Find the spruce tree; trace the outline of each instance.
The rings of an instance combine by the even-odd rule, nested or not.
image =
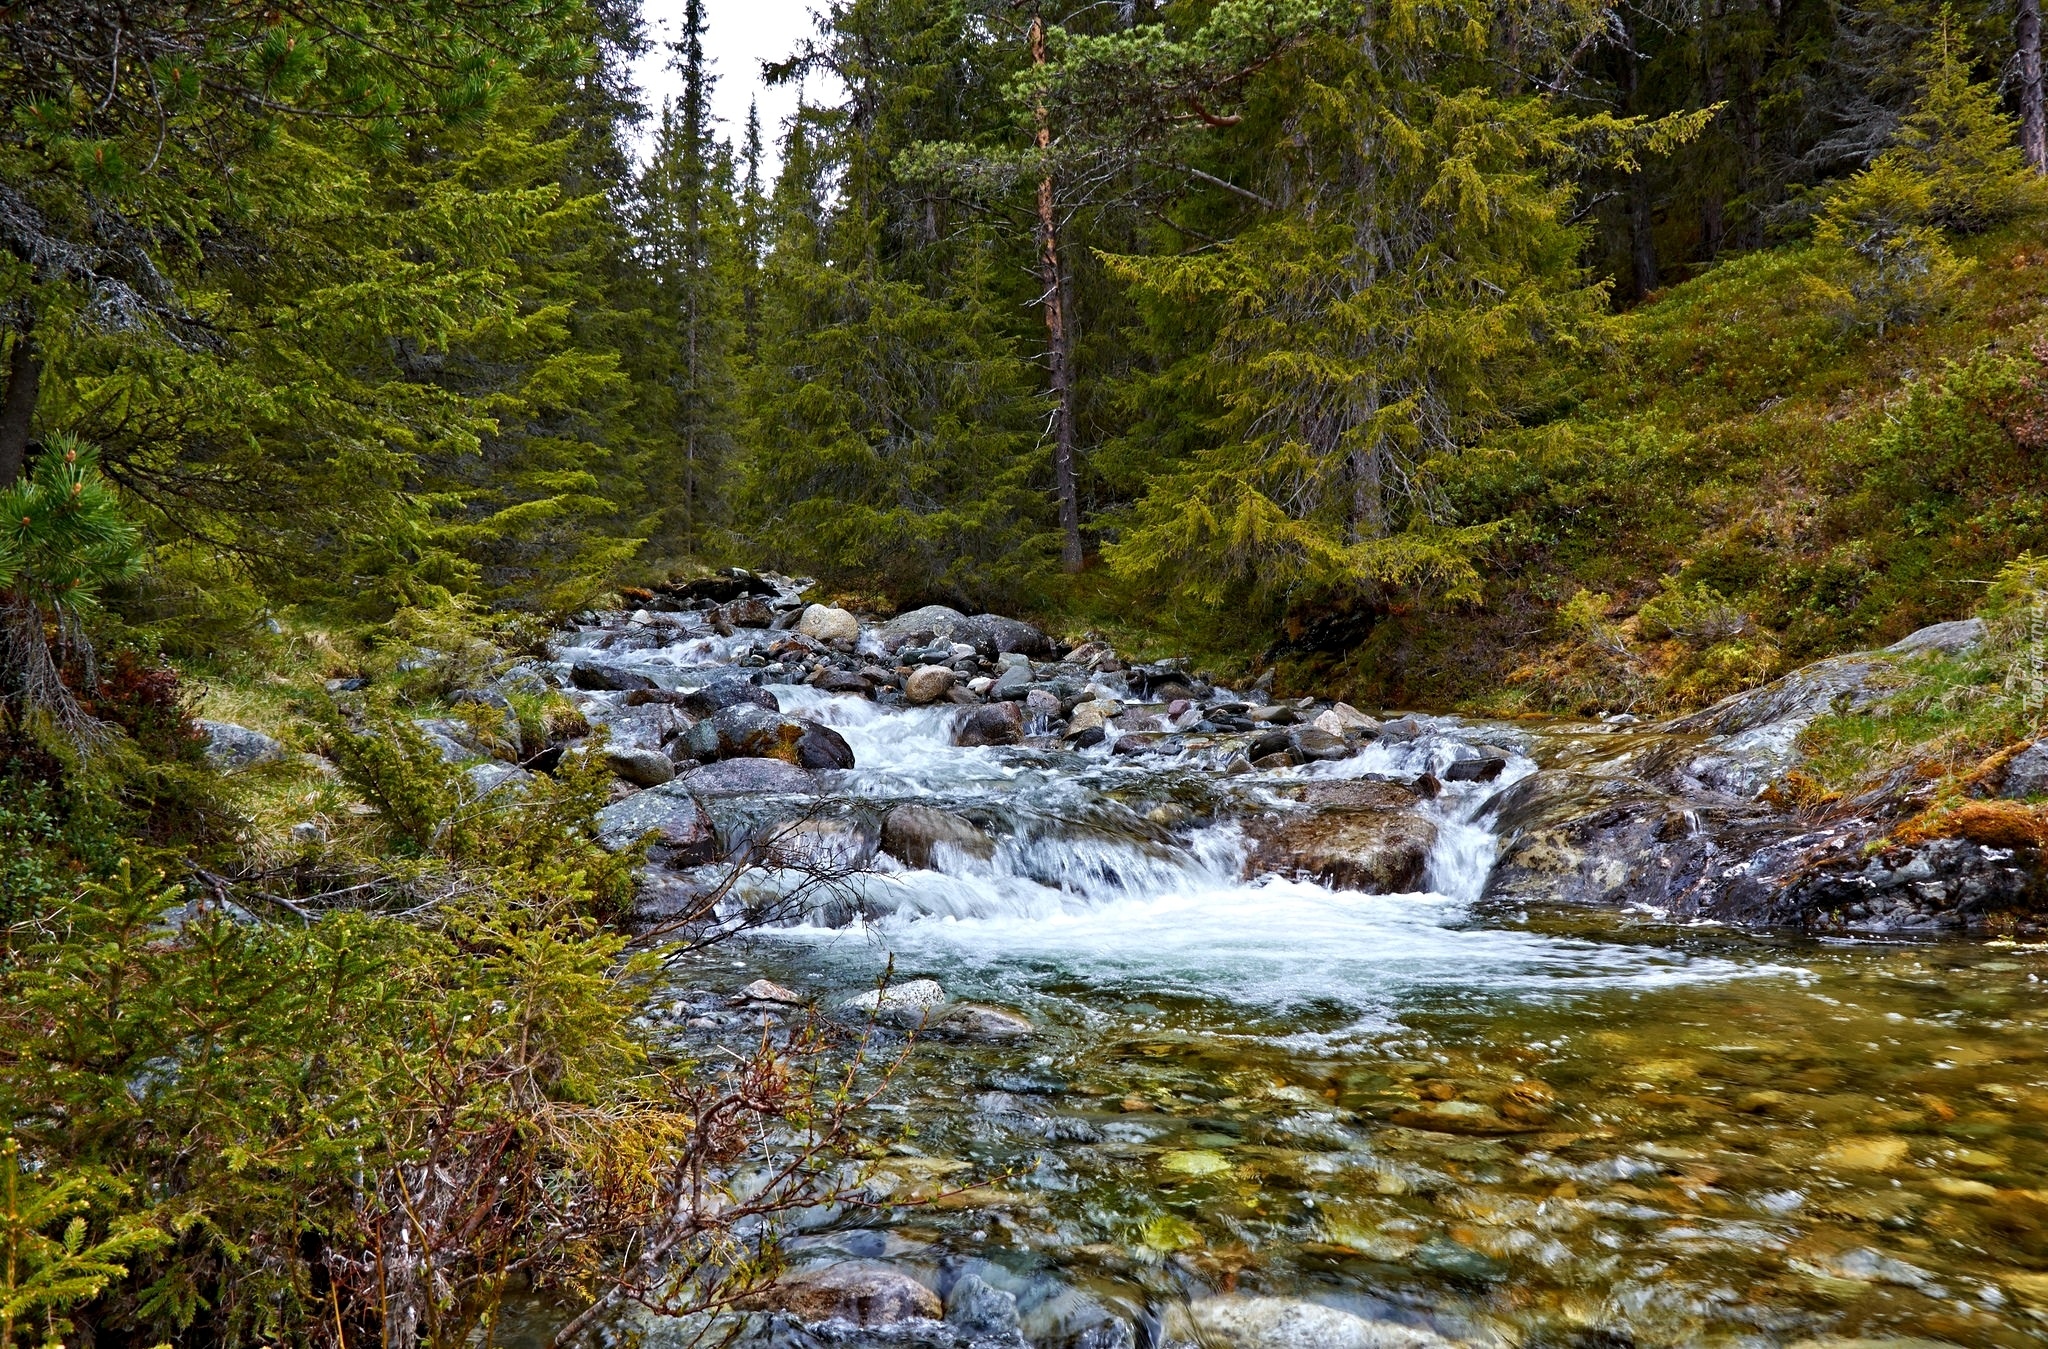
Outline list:
[[[1954,30],[1953,15],[1946,10],[1923,55],[1924,88],[1911,111],[1903,119],[1883,162],[1913,175],[1927,186],[1928,201],[1925,223],[1962,233],[1977,233],[2013,217],[2039,197],[2025,155],[2016,140],[2017,124],[2002,110],[1995,86],[1971,81],[1967,57]]]
[[[1476,552],[1492,532],[1486,523],[1450,521],[1433,486],[1435,463],[1514,410],[1519,379],[1548,347],[1587,327],[1605,303],[1606,288],[1580,265],[1587,234],[1572,218],[1574,146],[1607,142],[1618,157],[1695,131],[1699,118],[1657,128],[1572,115],[1545,96],[1501,94],[1486,73],[1492,40],[1479,14],[1459,9],[1430,20],[1341,5],[1326,28],[1286,44],[1247,113],[1264,132],[1258,188],[1233,185],[1262,207],[1237,234],[1196,252],[1116,258],[1111,266],[1156,305],[1197,308],[1213,316],[1214,336],[1197,375],[1215,409],[1209,445],[1152,481],[1105,555],[1120,573],[1208,607],[1250,598],[1267,607],[1310,598],[1374,599],[1393,586],[1471,598],[1480,588]],[[1210,40],[1225,48],[1258,42],[1269,17],[1263,9],[1217,10]],[[1078,53],[1101,66],[1119,59],[1104,43]],[[1186,69],[1152,43],[1153,69]]]
[[[774,237],[764,278],[763,339],[750,370],[743,530],[772,563],[842,585],[878,590],[898,601],[933,598],[973,605],[1013,602],[1032,591],[1051,555],[1039,496],[1033,489],[1034,446],[1046,411],[1028,363],[1004,328],[992,284],[995,249],[985,235],[957,253],[950,277],[931,287],[889,277],[877,252],[880,223],[856,210],[857,196],[828,205],[814,132],[801,114],[787,138],[773,205]]]
[[[656,322],[665,330],[670,368],[657,372],[668,444],[649,465],[646,480],[659,521],[658,538],[671,553],[703,547],[724,523],[737,389],[732,367],[737,337],[734,307],[743,266],[730,156],[714,137],[710,96],[715,78],[703,50],[704,20],[701,0],[688,0],[681,35],[673,45],[673,64],[684,80],[679,98],[665,105],[649,161],[639,180],[636,218]]]

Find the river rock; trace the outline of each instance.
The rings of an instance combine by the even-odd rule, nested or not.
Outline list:
[[[970,710],[956,722],[952,738],[953,744],[962,747],[979,747],[1013,745],[1020,743],[1023,737],[1023,716],[1021,706],[1015,701],[1000,701]]]
[[[1346,703],[1340,702],[1316,716],[1311,724],[1332,734],[1346,737],[1354,735],[1370,736],[1378,734],[1380,724],[1376,719],[1357,710]]]
[[[812,603],[804,609],[795,627],[795,631],[816,641],[853,643],[859,636],[859,624],[857,618],[845,609]]]
[[[1437,829],[1433,821],[1418,812],[1416,795],[1398,784],[1363,779],[1310,784],[1301,793],[1306,812],[1256,816],[1243,826],[1252,846],[1248,864],[1252,872],[1275,871],[1309,875],[1337,887],[1373,893],[1402,893],[1418,890]]]
[[[1459,782],[1491,782],[1498,778],[1507,765],[1505,760],[1494,755],[1454,760],[1442,772],[1442,781]]]
[[[850,1011],[875,1013],[878,1018],[901,1026],[912,1027],[923,1024],[934,1009],[944,1004],[946,996],[941,985],[930,979],[913,979],[908,981],[865,993],[846,1000],[841,1006]]]
[[[1311,1302],[1285,1298],[1232,1296],[1204,1299],[1188,1304],[1185,1314],[1199,1342],[1211,1349],[1455,1349],[1454,1343],[1430,1331],[1381,1320],[1369,1320],[1349,1312]]]
[[[207,739],[205,751],[208,760],[217,768],[235,770],[281,760],[286,753],[281,743],[266,734],[232,723],[201,719],[196,723]]]
[[[1013,700],[1026,698],[1031,689],[1034,677],[1028,662],[1020,666],[1012,666],[1006,669],[996,678],[987,691],[987,696],[993,700]]]
[[[716,797],[742,795],[815,794],[818,781],[806,770],[782,759],[739,757],[706,764],[679,777],[674,785],[696,796]]]
[[[909,1274],[894,1267],[869,1261],[853,1261],[795,1271],[764,1295],[763,1301],[807,1323],[842,1319],[864,1328],[880,1328],[918,1320],[939,1320],[944,1309],[937,1295]]]
[[[743,1002],[763,1002],[789,1006],[801,1006],[805,1001],[804,996],[765,978],[754,981],[740,990],[738,996]]]
[[[608,691],[619,692],[657,688],[656,681],[645,674],[616,663],[591,660],[579,660],[571,665],[570,680],[574,687],[589,691]]]
[[[799,765],[799,746],[811,724],[747,703],[726,707],[690,728],[680,740],[688,757],[707,763],[729,758],[773,758]]]
[[[1122,705],[1118,700],[1109,698],[1094,698],[1080,703],[1073,709],[1065,735],[1070,738],[1090,730],[1099,729],[1122,713]]]
[[[904,692],[906,700],[913,705],[924,706],[941,701],[953,687],[957,673],[948,667],[936,665],[923,665],[914,669],[905,679]]]
[[[779,711],[779,705],[772,693],[754,683],[750,675],[737,670],[730,670],[717,675],[702,685],[678,695],[676,701],[684,710],[698,717],[709,717],[729,707],[747,705],[758,707],[768,711]]]
[[[650,832],[654,835],[649,849],[649,860],[676,867],[695,866],[714,859],[717,846],[712,820],[700,802],[680,781],[651,788],[600,810],[595,818],[598,843],[614,853],[625,849]]]
[[[614,775],[627,782],[640,787],[653,787],[671,781],[675,775],[674,765],[667,755],[657,750],[640,748],[607,746],[603,752],[606,765]]]
[[[1349,757],[1352,751],[1341,736],[1311,725],[1295,727],[1288,739],[1289,748],[1304,761],[1333,761]]]
[[[804,722],[804,728],[795,745],[796,762],[800,767],[814,771],[852,769],[855,765],[855,755],[850,745],[836,729],[816,722]]]
[[[992,1336],[1021,1344],[1018,1334],[1020,1322],[1016,1295],[994,1288],[977,1274],[967,1273],[956,1281],[945,1298],[945,1314],[948,1321],[979,1337]]]
[[[774,610],[761,596],[750,595],[738,598],[723,607],[724,616],[733,627],[763,629],[771,627],[776,617]]]
[[[906,865],[918,868],[931,868],[940,845],[956,849],[972,857],[985,860],[993,855],[996,843],[988,834],[971,822],[957,815],[931,807],[913,804],[897,806],[889,812],[882,829],[882,850]]]
[[[1035,1027],[1028,1019],[1007,1010],[978,1004],[962,1004],[948,1010],[932,1027],[933,1033],[944,1038],[989,1043],[1004,1043],[1030,1038],[1035,1032]]]

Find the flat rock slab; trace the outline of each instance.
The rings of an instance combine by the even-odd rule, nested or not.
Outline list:
[[[936,1293],[904,1271],[878,1262],[853,1261],[795,1271],[762,1296],[762,1301],[809,1323],[842,1318],[867,1329],[916,1320],[940,1320],[944,1309]]]

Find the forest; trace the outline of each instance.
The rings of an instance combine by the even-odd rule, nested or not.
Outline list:
[[[786,1264],[780,1220],[836,1203],[893,1137],[871,1109],[903,1067],[890,1043],[813,1025],[711,1072],[644,1033],[651,990],[724,938],[632,921],[645,848],[601,847],[595,818],[621,794],[580,704],[537,675],[564,627],[754,573],[807,578],[811,598],[857,615],[1001,612],[1140,662],[1180,657],[1196,702],[1207,685],[1494,718],[1686,715],[1819,660],[1998,607],[2048,540],[2048,149],[2038,0],[831,0],[764,78],[810,91],[785,125],[719,123],[705,39],[718,14],[692,0],[670,51],[680,93],[649,108],[629,71],[651,48],[636,0],[0,0],[0,1288],[0,1345],[571,1343],[626,1306],[679,1315],[741,1307]],[[1787,799],[1848,794],[1875,752],[1839,721]],[[2033,733],[2036,703],[1959,730],[1928,712],[1956,767]],[[444,759],[448,736],[541,773],[514,799]]]

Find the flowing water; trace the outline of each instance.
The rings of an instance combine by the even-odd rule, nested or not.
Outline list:
[[[1668,925],[1652,914],[1502,909],[1482,896],[1495,845],[1485,807],[1493,793],[1551,752],[1542,729],[1431,723],[1440,732],[1328,764],[1227,778],[1186,759],[950,745],[951,709],[902,709],[780,685],[782,708],[837,727],[859,766],[827,778],[841,807],[920,801],[985,822],[1000,842],[990,859],[939,848],[932,869],[903,869],[883,856],[827,918],[750,934],[679,967],[677,989],[726,994],[764,975],[835,1006],[893,976],[939,980],[949,996],[1021,1011],[1038,1029],[1021,1044],[920,1044],[886,1099],[885,1116],[903,1134],[870,1182],[876,1193],[928,1203],[816,1215],[794,1245],[800,1259],[878,1256],[944,1280],[968,1269],[1017,1294],[1030,1343],[1062,1347],[1111,1313],[1162,1345],[1174,1305],[1223,1292],[1298,1297],[1425,1326],[1474,1345],[1791,1345],[1826,1337],[2008,1347],[2048,1341],[2048,951],[2010,946],[1829,944]],[[1287,806],[1285,787],[1313,775],[1414,775],[1450,755],[1453,736],[1514,747],[1501,782],[1446,785],[1424,892],[1373,896],[1247,872],[1237,816]],[[683,664],[726,652],[702,643],[653,657]]]

